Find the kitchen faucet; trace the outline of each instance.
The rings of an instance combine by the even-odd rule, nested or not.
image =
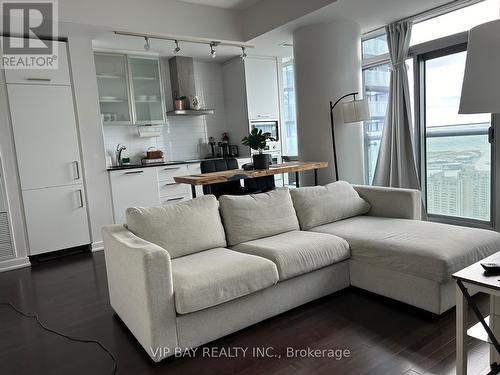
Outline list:
[[[121,156],[123,151],[127,149],[126,146],[119,144],[118,143],[116,150],[116,157],[117,165],[120,166],[122,165],[122,160]]]

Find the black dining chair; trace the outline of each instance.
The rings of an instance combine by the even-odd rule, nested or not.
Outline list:
[[[203,186],[203,194],[213,194],[218,198],[222,195],[243,195],[251,192],[245,187],[241,186],[240,180],[238,178],[237,180]],[[238,169],[238,161],[234,158],[226,158],[224,159],[205,160],[200,163],[201,173],[208,173],[224,171]]]
[[[266,192],[272,190],[276,188],[274,176],[270,175],[272,176],[268,176],[246,179],[244,181],[244,185],[250,192],[255,193],[259,193]]]

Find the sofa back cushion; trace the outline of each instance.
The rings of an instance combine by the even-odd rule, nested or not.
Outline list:
[[[293,202],[300,224],[301,230],[308,230],[317,226],[330,223],[347,218],[364,214],[368,212],[370,208],[369,203],[362,199],[350,184],[344,181],[339,181],[323,186],[305,187],[291,190],[291,194]]]
[[[240,243],[299,229],[299,225],[288,188],[281,188],[269,192],[251,195],[239,196],[235,196],[223,195],[219,200],[222,217],[226,233],[228,245],[233,246]]]
[[[225,232],[220,218],[217,199],[211,194],[177,204],[157,207],[140,207],[128,208],[126,212],[128,229],[140,238],[162,247],[170,253],[171,259],[209,249],[226,246]]]

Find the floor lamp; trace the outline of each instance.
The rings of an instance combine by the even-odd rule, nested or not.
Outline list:
[[[358,100],[356,98],[357,92],[353,92],[345,95],[340,98],[334,103],[330,100],[330,115],[332,140],[336,182],[339,180],[338,164],[337,159],[335,136],[334,116],[333,113],[335,107],[345,98],[352,96],[353,100],[346,102],[342,102],[343,123],[354,123],[369,120],[370,116],[368,102],[366,99]]]

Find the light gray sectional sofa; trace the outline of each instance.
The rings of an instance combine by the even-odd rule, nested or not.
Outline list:
[[[500,250],[500,234],[496,232],[420,221],[420,192],[412,190],[349,185],[342,181],[325,186],[275,190],[268,193],[243,196],[222,196],[218,202],[213,196],[205,196],[170,206],[127,209],[127,226],[108,226],[103,229],[106,265],[111,305],[153,360],[158,361],[175,354],[175,349],[196,347],[295,307],[352,285],[440,314],[454,306],[454,289],[450,274]]]

